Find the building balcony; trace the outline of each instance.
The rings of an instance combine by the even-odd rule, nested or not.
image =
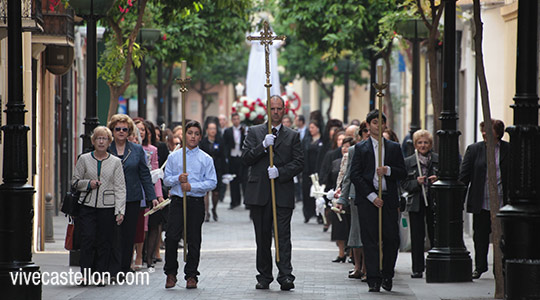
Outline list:
[[[43,31],[33,34],[33,43],[39,43],[49,45],[61,45],[73,47],[74,39],[74,11],[70,8],[66,8],[62,5],[57,5],[52,11],[50,8],[50,0],[43,0],[42,10],[44,23],[43,24]]]
[[[43,31],[42,0],[21,0],[22,29],[24,31],[39,32]],[[0,0],[0,40],[7,36],[7,28],[8,6],[8,1],[15,1],[13,0]]]

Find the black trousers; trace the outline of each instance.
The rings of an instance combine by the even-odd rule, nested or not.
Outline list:
[[[114,229],[116,225],[114,212],[114,208],[97,208],[81,205],[79,218],[77,226],[80,226],[81,240],[80,262],[81,272],[84,272],[84,269],[90,269],[94,272],[103,272],[110,271],[110,264],[112,255],[115,236]]]
[[[421,198],[420,208],[418,212],[409,212],[411,243],[412,271],[415,272],[424,272],[425,267],[424,252],[425,230],[427,224],[428,237],[432,248],[434,245],[434,214],[431,206],[425,207],[422,195]]]
[[[302,187],[302,195],[303,209],[303,213],[305,221],[309,221],[311,217],[315,216],[315,198],[311,197],[310,196],[310,189],[312,185],[312,184],[311,180],[307,174],[307,172],[303,172]]]
[[[273,225],[273,215],[271,201],[266,206],[251,206],[250,211],[252,221],[254,225],[257,248],[256,261],[256,266],[259,273],[256,277],[258,282],[265,283],[269,283],[273,281],[272,268],[273,270],[271,247],[273,236],[272,237]],[[281,284],[286,278],[294,281],[295,277],[292,273],[291,256],[292,252],[291,237],[291,229],[290,225],[293,209],[289,208],[277,207],[276,214],[277,218],[278,236],[280,261],[276,263],[279,271],[277,281]]]
[[[230,183],[231,202],[230,207],[233,208],[239,206],[241,203],[241,188],[244,193],[246,184],[244,181],[244,166],[241,157],[230,157],[229,161],[229,165],[230,173],[237,176]]]
[[[200,253],[202,238],[201,234],[205,216],[204,197],[191,197],[187,196],[187,218],[186,223],[187,247],[187,260],[184,269],[185,279],[191,277],[195,278],[199,275],[198,268],[200,257]],[[168,275],[171,274],[176,276],[178,272],[178,244],[183,234],[183,197],[172,196],[169,208],[169,215],[165,241],[166,246],[164,272]]]
[[[141,208],[140,205],[140,201],[133,201],[129,202],[126,202],[124,219],[120,227],[120,270],[123,272],[129,272],[133,258],[133,249],[139,212]]]
[[[488,269],[488,264],[487,260],[490,240],[489,241],[489,237],[491,232],[491,226],[490,211],[482,209],[480,213],[476,214],[473,214],[473,239],[475,251],[475,270],[482,272],[486,272]]]
[[[383,268],[381,273],[379,269],[378,220],[378,208],[366,199],[361,201],[357,208],[359,216],[361,233],[361,237],[363,244],[368,282],[369,285],[382,282],[382,278],[386,278],[390,279],[394,277],[394,269],[397,257],[400,241],[398,226],[398,208],[390,208],[385,204],[382,209],[382,226],[383,258]]]

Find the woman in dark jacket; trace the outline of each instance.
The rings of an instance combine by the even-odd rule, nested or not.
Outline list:
[[[132,260],[134,243],[136,228],[141,202],[144,198],[156,205],[159,203],[157,199],[151,178],[150,171],[146,162],[146,155],[141,145],[135,144],[127,140],[134,130],[134,124],[131,118],[124,114],[117,114],[112,116],[107,126],[113,133],[114,140],[109,147],[109,152],[122,160],[123,169],[125,177],[126,189],[126,204],[124,220],[121,225],[120,232],[121,239],[120,248],[116,253],[115,259],[119,261],[119,270],[115,271],[129,272]]]
[[[217,177],[217,185],[215,189],[211,191],[212,201],[212,216],[214,221],[218,221],[218,216],[216,210],[219,199],[219,191],[222,184],[221,178],[227,169],[227,165],[225,157],[225,152],[224,143],[221,137],[218,133],[217,123],[213,122],[208,122],[206,130],[205,128],[206,135],[199,144],[199,148],[205,152],[213,158],[215,168]],[[209,221],[210,216],[209,211],[209,193],[205,197],[205,204],[206,216],[205,221]]]
[[[303,181],[303,205],[304,223],[308,223],[311,217],[315,216],[315,199],[310,196],[310,190],[312,183],[310,176],[311,174],[318,173],[318,167],[320,164],[316,162],[319,156],[319,152],[323,145],[321,138],[319,123],[316,121],[311,121],[308,128],[310,135],[308,140],[304,139],[304,158]]]
[[[411,155],[405,159],[405,163],[408,174],[407,178],[401,184],[403,190],[407,192],[412,201],[409,210],[411,240],[412,270],[411,278],[422,278],[424,269],[424,250],[425,228],[427,223],[428,237],[432,248],[434,244],[434,223],[433,200],[430,190],[432,184],[438,179],[437,175],[438,171],[438,154],[432,151],[433,141],[432,134],[425,130],[417,130],[413,136],[413,142],[415,150],[418,154],[418,160],[416,154]],[[419,174],[419,169],[418,164],[419,162],[422,174]],[[424,187],[426,199],[425,200],[422,185]]]

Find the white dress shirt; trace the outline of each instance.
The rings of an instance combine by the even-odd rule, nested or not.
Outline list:
[[[378,151],[378,140],[370,136],[371,142],[372,142],[375,159],[374,161],[375,163],[375,171],[379,165],[378,162],[379,162]],[[387,191],[385,176],[390,176],[391,172],[391,167],[387,166],[386,165],[387,169],[386,175],[382,177],[382,191]],[[379,186],[379,180],[376,170],[374,173],[373,181],[373,185],[376,190],[378,190]],[[378,197],[377,193],[372,192],[367,196],[368,200],[372,202]],[[384,159],[385,153],[384,142],[383,140],[382,155],[382,161],[381,165],[384,166]]]

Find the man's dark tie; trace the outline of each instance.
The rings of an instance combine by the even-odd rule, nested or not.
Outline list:
[[[273,129],[272,127],[272,134],[277,137],[278,130],[274,127]]]

